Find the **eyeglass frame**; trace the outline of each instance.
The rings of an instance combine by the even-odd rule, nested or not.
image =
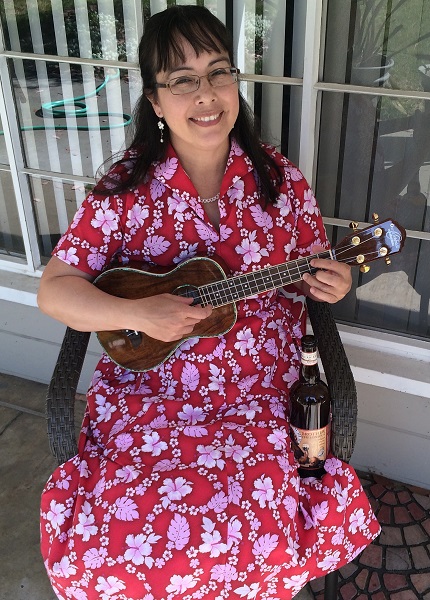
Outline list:
[[[197,87],[193,90],[186,92],[176,94],[172,91],[171,87],[171,83],[185,76],[175,77],[164,83],[160,83],[156,82],[154,86],[156,88],[168,88],[172,95],[184,95],[195,92],[200,88],[201,80],[203,78],[207,78],[208,82],[211,86],[215,88],[220,87],[226,87],[227,85],[231,85],[237,82],[239,78],[240,70],[234,67],[229,67],[225,69],[229,71],[231,75],[236,75],[236,79],[230,83],[219,86],[212,84],[210,80],[210,76],[217,71],[221,69],[219,68],[215,69],[205,75],[200,76],[196,74],[188,75],[191,78],[196,78]]]

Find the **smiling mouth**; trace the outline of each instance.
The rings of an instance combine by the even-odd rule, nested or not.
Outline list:
[[[191,118],[192,121],[196,123],[205,125],[206,124],[211,124],[219,121],[220,120],[223,113],[222,112],[215,115],[198,117]]]

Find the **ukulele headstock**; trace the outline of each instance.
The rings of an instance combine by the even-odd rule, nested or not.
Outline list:
[[[345,237],[340,243],[335,246],[334,251],[336,260],[347,263],[352,266],[360,266],[361,272],[367,272],[371,268],[365,263],[384,258],[387,264],[391,264],[390,255],[400,252],[402,250],[406,236],[406,232],[404,228],[395,221],[390,219],[380,222],[377,215],[373,215],[374,219],[374,224],[366,228],[359,230],[357,223],[351,223],[353,233]]]

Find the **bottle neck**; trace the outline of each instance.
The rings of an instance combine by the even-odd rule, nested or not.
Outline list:
[[[313,383],[319,380],[320,375],[317,357],[317,353],[316,349],[311,351],[302,351],[301,356],[301,368],[300,375],[302,380],[306,382]]]

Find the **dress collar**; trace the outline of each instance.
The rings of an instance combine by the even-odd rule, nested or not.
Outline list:
[[[191,204],[198,203],[198,194],[192,182],[184,170],[172,145],[169,143],[165,157],[162,162],[154,163],[153,167],[153,171],[149,176],[159,182],[160,186],[175,191],[184,198],[184,194]],[[250,159],[240,147],[234,139],[232,139],[228,158],[224,175],[221,184],[220,195],[222,199],[232,187],[242,178],[248,173],[253,170],[253,165]]]

